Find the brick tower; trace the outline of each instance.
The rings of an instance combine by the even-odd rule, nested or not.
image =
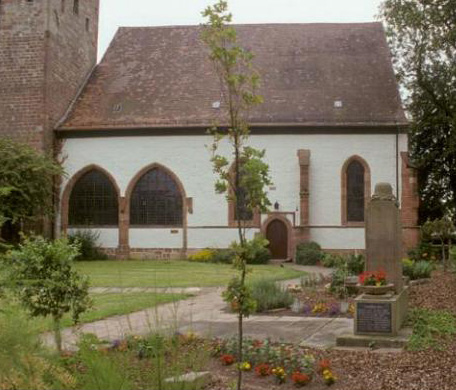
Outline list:
[[[71,103],[78,93],[96,63],[99,8],[99,0],[0,0],[0,137],[10,137],[22,142],[26,142],[43,151],[51,150],[53,143],[53,128],[66,112]]]

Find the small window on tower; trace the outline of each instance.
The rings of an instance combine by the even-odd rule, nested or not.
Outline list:
[[[74,0],[73,7],[73,13],[77,15],[79,14],[79,0]]]
[[[85,20],[85,28],[88,33],[90,26],[90,20],[91,19],[87,18]]]
[[[61,0],[61,13],[64,13],[65,11],[65,0]]]

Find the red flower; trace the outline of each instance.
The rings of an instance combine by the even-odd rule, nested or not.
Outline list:
[[[330,364],[329,360],[326,359],[322,359],[318,364],[318,368],[319,372],[323,372],[325,370],[329,370],[330,368]]]
[[[225,354],[221,356],[221,360],[223,364],[228,366],[233,364],[235,360],[233,355],[229,354]]]
[[[261,348],[263,346],[263,342],[259,340],[254,340],[252,344],[253,347],[256,348]]]
[[[255,371],[258,376],[266,376],[270,375],[271,371],[271,367],[267,364],[263,363],[264,364],[259,364],[259,365],[255,367]]]
[[[292,380],[295,385],[299,387],[304,386],[309,383],[311,379],[309,375],[298,372],[296,372],[292,374]]]
[[[374,286],[378,284],[382,285],[386,284],[386,275],[385,271],[381,270],[377,270],[379,271],[366,271],[360,274],[359,277],[359,283],[362,285],[371,286],[369,285]]]

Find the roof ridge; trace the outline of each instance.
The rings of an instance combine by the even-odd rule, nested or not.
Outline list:
[[[324,26],[353,26],[372,25],[370,26],[378,25],[382,25],[382,22],[378,21],[372,21],[370,22],[322,22],[300,23],[270,22],[272,23],[236,23],[230,24],[230,26],[237,27],[265,27],[272,26],[270,27],[283,26],[315,26],[319,25]],[[167,29],[190,28],[198,28],[204,26],[201,24],[196,25],[194,24],[181,24],[177,25],[167,25],[145,26],[121,26],[117,29]]]

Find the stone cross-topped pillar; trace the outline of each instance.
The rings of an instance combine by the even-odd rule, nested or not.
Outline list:
[[[382,270],[386,272],[387,282],[394,284],[395,293],[400,293],[403,288],[402,263],[401,261],[402,253],[402,229],[399,209],[396,199],[393,194],[391,185],[388,183],[378,183],[375,188],[375,192],[367,208],[366,215],[366,271],[373,271]]]

